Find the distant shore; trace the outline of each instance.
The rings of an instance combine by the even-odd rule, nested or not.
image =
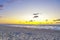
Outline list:
[[[60,26],[60,24],[36,24],[36,25],[34,24],[0,24],[1,25],[26,25],[31,26],[29,25],[33,26],[31,25],[35,26],[39,26],[38,25],[43,26]]]

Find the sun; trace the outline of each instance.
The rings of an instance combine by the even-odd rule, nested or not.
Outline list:
[[[28,17],[25,21],[25,24],[36,24],[34,25],[41,24],[53,24],[54,22],[50,19],[48,15],[38,13],[35,13],[29,17],[28,15]]]
[[[32,11],[31,15],[28,11],[29,14],[25,14],[22,16],[15,17],[19,20],[30,21],[38,21],[36,22],[41,21],[45,21],[46,19],[50,19],[50,17],[45,13],[41,13],[37,12],[33,13]]]
[[[34,13],[32,16],[31,14],[29,18],[26,19],[28,20],[39,21],[43,21],[50,18],[49,17],[49,16],[44,14],[38,13]]]

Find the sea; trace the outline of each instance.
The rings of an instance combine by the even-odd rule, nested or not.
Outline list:
[[[30,28],[42,29],[47,29],[56,30],[60,30],[60,25],[55,25],[57,24],[53,25],[35,25],[23,24],[0,24],[0,28],[1,26],[4,27],[19,27]]]
[[[23,24],[25,25],[21,24],[0,24],[0,40],[60,40],[60,25],[27,25]]]

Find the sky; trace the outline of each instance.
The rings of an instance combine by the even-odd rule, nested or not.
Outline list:
[[[0,0],[0,21],[3,22],[1,21],[12,20],[27,20],[25,21],[33,20],[37,20],[41,21],[39,20],[52,19],[56,18],[60,19],[60,0]],[[33,16],[34,13],[39,13],[38,17],[39,16],[38,18],[33,18],[34,14]]]

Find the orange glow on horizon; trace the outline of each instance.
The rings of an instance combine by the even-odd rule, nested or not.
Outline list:
[[[47,20],[43,21],[34,21],[30,22],[30,21],[23,20],[11,19],[1,19],[0,22],[0,24],[32,24],[36,25],[41,24],[55,24],[57,23],[51,20],[45,21]]]

